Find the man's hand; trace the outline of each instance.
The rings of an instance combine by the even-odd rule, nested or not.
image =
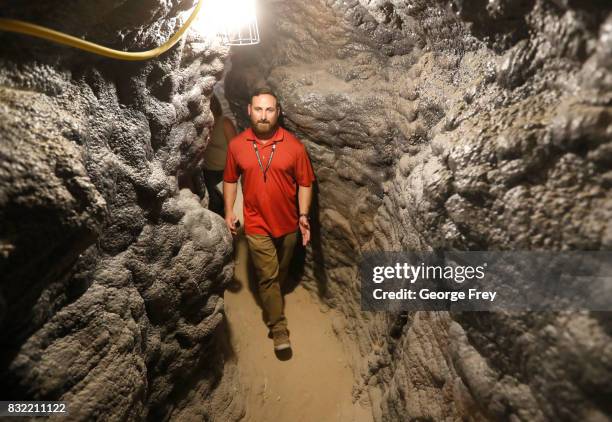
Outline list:
[[[307,216],[302,215],[299,219],[299,226],[301,233],[303,241],[303,246],[305,246],[309,243],[310,239],[310,226],[309,221]]]
[[[238,220],[234,213],[232,212],[228,213],[226,212],[225,218],[225,222],[227,227],[231,233],[233,235],[237,235],[237,228],[236,224]]]

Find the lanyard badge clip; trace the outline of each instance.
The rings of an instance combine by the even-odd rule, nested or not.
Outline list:
[[[267,179],[266,175],[269,168],[271,164],[272,160],[276,147],[276,143],[273,143],[271,152],[266,168],[264,169],[260,156],[257,146],[255,141],[253,141],[253,145],[257,159],[259,166],[263,173],[264,181],[265,183]]]

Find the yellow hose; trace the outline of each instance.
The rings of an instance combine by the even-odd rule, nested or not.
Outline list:
[[[182,27],[169,39],[163,44],[156,48],[147,51],[139,52],[127,52],[109,48],[57,31],[41,26],[22,21],[9,19],[0,18],[0,30],[19,33],[33,36],[93,53],[99,55],[116,59],[131,61],[145,60],[156,57],[171,48],[183,35],[190,26],[196,17],[204,0],[199,0],[193,11]]]

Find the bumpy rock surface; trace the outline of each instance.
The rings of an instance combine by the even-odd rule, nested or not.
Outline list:
[[[118,62],[22,36],[2,34],[0,60],[0,273],[1,398],[67,401],[71,420],[158,420],[176,417],[185,420],[205,420],[213,413],[226,420],[236,419],[242,411],[240,400],[221,388],[212,394],[223,373],[223,360],[215,336],[222,319],[223,291],[231,276],[231,239],[221,218],[207,211],[200,166],[212,119],[207,105],[215,82],[221,76],[227,49],[192,35],[159,58],[144,62]],[[20,2],[14,1],[3,4],[3,15],[35,22],[112,47],[138,52],[159,45],[180,27],[193,1]]]
[[[329,304],[347,315],[346,325],[337,327],[340,335],[357,351],[354,366],[359,384],[354,397],[371,402],[378,421],[426,420],[611,420],[612,369],[611,326],[608,314],[475,314],[419,313],[407,315],[367,314],[360,311],[357,266],[360,251],[416,249],[511,250],[595,250],[612,248],[612,9],[606,1],[517,1],[332,0],[296,1],[269,3],[261,28],[263,44],[236,57],[225,88],[237,113],[245,109],[248,89],[264,83],[274,87],[281,100],[285,124],[307,144],[318,179],[315,231],[306,269],[307,284]]]
[[[611,249],[612,238],[612,15],[607,1],[521,0],[262,1],[262,46],[236,51],[226,88],[237,114],[245,109],[247,90],[265,81],[278,91],[287,125],[307,143],[318,177],[313,240],[305,271],[306,284],[348,318],[336,328],[353,355],[357,381],[355,400],[369,401],[378,421],[429,420],[610,420],[612,387],[612,327],[608,314],[451,314],[446,313],[376,314],[360,312],[357,266],[360,251],[416,249]],[[244,405],[232,390],[233,367],[224,368],[216,327],[222,323],[222,293],[231,273],[231,240],[220,219],[205,210],[199,168],[211,118],[206,105],[227,50],[192,36],[158,59],[143,63],[120,63],[15,35],[2,34],[0,57],[0,315],[2,398],[68,401],[73,420],[237,420]],[[4,2],[3,15],[36,22],[114,47],[140,51],[161,44],[180,24],[192,1],[141,2]]]

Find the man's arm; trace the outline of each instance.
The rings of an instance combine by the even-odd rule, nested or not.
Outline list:
[[[300,215],[309,213],[312,200],[312,185],[308,186],[298,186],[298,197],[299,211]]]
[[[225,117],[223,119],[223,129],[227,144],[237,135],[237,132],[233,123],[229,118]]]
[[[224,181],[223,184],[223,193],[225,212],[225,219],[226,225],[232,234],[235,235],[237,234],[236,224],[237,218],[234,213],[233,209],[237,194],[237,182],[232,183]]]
[[[303,245],[306,246],[310,240],[310,230],[309,219],[308,215],[309,213],[312,200],[312,185],[308,186],[304,186],[298,185],[298,195],[299,215],[300,213],[299,222],[299,226],[302,236],[303,241]]]

